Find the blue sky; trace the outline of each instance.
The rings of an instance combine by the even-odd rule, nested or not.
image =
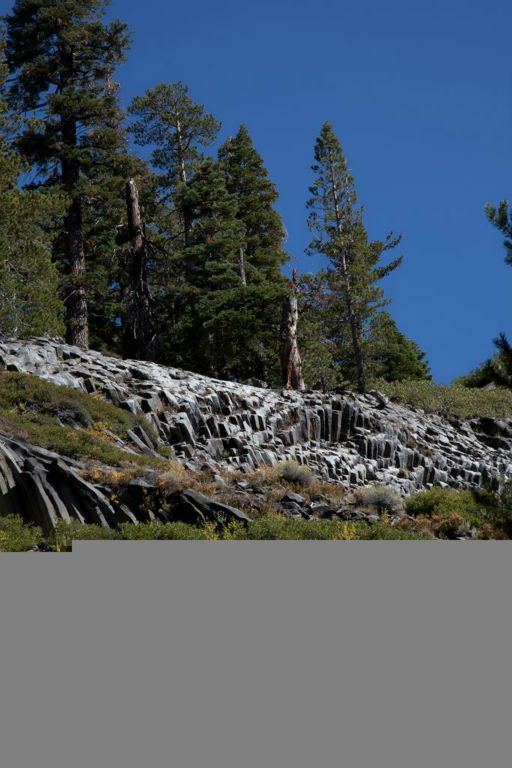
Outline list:
[[[305,210],[314,142],[323,120],[331,120],[340,138],[356,181],[371,238],[383,238],[390,229],[403,234],[404,266],[384,282],[392,312],[402,330],[416,340],[427,353],[436,381],[446,382],[476,366],[492,352],[492,339],[501,329],[512,335],[512,268],[505,266],[501,235],[485,220],[484,204],[512,196],[512,5],[509,0],[432,0],[428,3],[415,0],[260,0],[256,3],[227,0],[176,3],[165,0],[113,0],[110,12],[128,23],[135,36],[128,62],[119,72],[124,102],[160,82],[185,81],[192,96],[224,123],[221,138],[236,132],[241,121],[247,125],[280,193],[279,207],[289,234],[287,248],[300,271],[314,271],[319,265],[303,253],[308,241]],[[3,12],[11,4],[0,0]]]

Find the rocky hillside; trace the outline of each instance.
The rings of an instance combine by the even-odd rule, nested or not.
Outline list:
[[[127,458],[175,458],[191,472],[209,471],[213,478],[227,472],[253,473],[258,467],[270,467],[289,460],[308,466],[318,478],[350,488],[371,483],[390,485],[405,496],[434,485],[467,488],[499,483],[502,478],[512,475],[512,421],[483,418],[465,422],[448,420],[394,403],[377,391],[361,396],[348,392],[298,394],[212,379],[187,372],[140,361],[126,361],[66,345],[59,340],[0,341],[0,369],[33,375],[45,381],[101,397],[134,418],[132,426],[122,436],[112,433],[112,444]],[[71,518],[113,526],[120,521],[136,521],[141,515],[136,492],[116,506],[100,486],[82,479],[81,463],[33,445],[0,427],[0,512],[23,512],[47,529],[60,519]]]

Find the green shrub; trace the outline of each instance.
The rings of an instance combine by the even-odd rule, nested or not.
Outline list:
[[[401,525],[393,526],[384,518],[377,523],[372,524],[362,521],[355,523],[355,538],[358,540],[432,540],[432,534],[428,531],[418,531],[409,529]]]
[[[358,489],[355,494],[357,502],[363,506],[372,508],[379,514],[387,513],[396,514],[404,509],[404,501],[398,492],[389,486],[379,485],[372,485]]]
[[[354,525],[340,520],[324,521],[305,521],[289,519],[279,515],[266,515],[248,524],[247,530],[240,533],[240,537],[250,540],[350,540],[354,538]]]
[[[482,538],[499,538],[512,539],[512,482],[508,481],[504,485],[499,494],[495,494],[483,492],[478,492],[477,495],[484,505],[483,522],[481,526]]]
[[[42,542],[42,532],[38,527],[25,525],[21,517],[10,516],[8,517],[0,517],[0,553],[15,552],[26,552],[32,550]]]
[[[461,491],[436,487],[408,499],[406,503],[407,512],[415,518],[418,529],[427,529],[439,538],[453,539],[470,535],[473,528],[479,528],[487,519],[487,514],[484,506],[477,501],[473,492],[469,490]]]
[[[85,525],[75,521],[68,523],[61,521],[53,532],[49,538],[49,542],[53,549],[58,552],[68,552],[72,551],[73,542],[87,540],[115,540],[120,538],[119,533],[111,529],[96,525]]]
[[[459,514],[465,517],[473,516],[478,510],[478,505],[471,491],[462,491],[446,488],[435,487],[411,497],[406,500],[406,508],[408,513],[416,517],[421,516],[430,517],[441,514]]]
[[[211,536],[209,529],[196,527],[180,522],[165,523],[153,522],[144,524],[134,525],[128,523],[124,524],[120,527],[120,538],[124,540],[208,540]]]

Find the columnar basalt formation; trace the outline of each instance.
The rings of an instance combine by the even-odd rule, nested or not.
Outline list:
[[[469,422],[454,422],[391,402],[378,391],[361,396],[348,392],[333,393],[276,391],[232,382],[221,381],[148,362],[126,361],[66,345],[61,340],[33,339],[29,341],[4,341],[0,343],[0,366],[7,370],[29,373],[58,384],[100,394],[116,405],[141,415],[156,429],[162,443],[172,447],[177,458],[191,469],[211,468],[244,472],[290,460],[306,464],[320,477],[349,487],[376,482],[391,485],[405,495],[436,485],[464,488],[498,483],[512,474],[512,421],[485,419]],[[159,451],[141,429],[130,436],[132,441],[126,450]]]

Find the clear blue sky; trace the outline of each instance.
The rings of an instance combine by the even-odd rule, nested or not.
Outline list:
[[[512,268],[505,266],[501,235],[486,221],[483,204],[512,196],[512,3],[508,0],[422,0],[259,0],[253,3],[236,0],[196,0],[192,4],[158,0],[113,0],[111,12],[129,24],[135,36],[128,62],[119,73],[124,102],[160,82],[185,81],[193,99],[203,104],[223,122],[222,137],[235,133],[241,121],[247,125],[280,193],[279,208],[289,233],[287,247],[300,271],[312,271],[319,265],[303,253],[308,241],[305,210],[314,142],[323,120],[331,120],[340,138],[366,209],[366,222],[372,238],[381,238],[390,230],[403,233],[404,266],[384,282],[399,328],[416,340],[427,353],[436,379],[444,383],[476,366],[492,352],[492,338],[502,329],[512,335]],[[3,11],[11,4],[0,0]]]

